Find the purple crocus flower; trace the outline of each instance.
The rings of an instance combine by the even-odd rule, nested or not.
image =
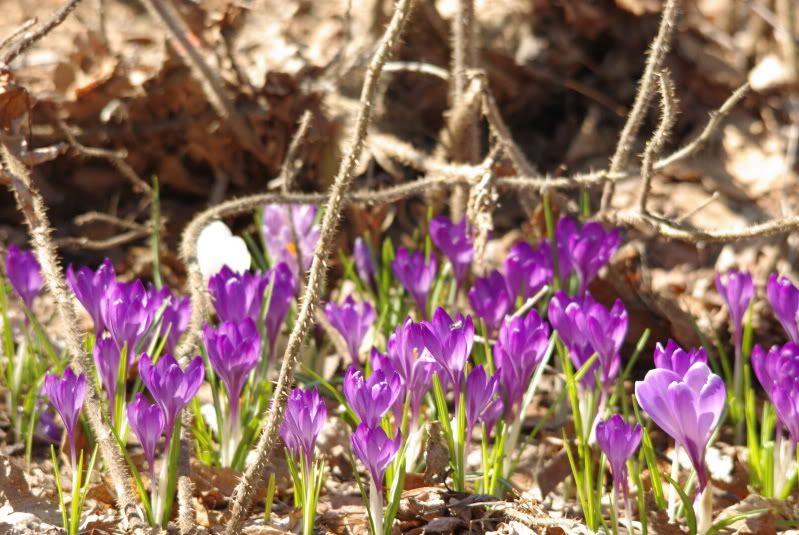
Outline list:
[[[118,347],[112,338],[105,337],[96,339],[93,351],[93,359],[100,379],[108,394],[109,399],[113,405],[116,393],[116,388],[119,378],[119,368],[121,355]],[[112,409],[111,417],[113,420],[114,416]],[[131,360],[134,355],[130,355]]]
[[[705,451],[711,436],[721,417],[726,401],[726,387],[721,377],[712,373],[709,367],[704,362],[695,362],[682,377],[673,371],[666,369],[655,369],[648,372],[643,381],[635,382],[635,393],[639,404],[655,423],[675,440],[677,444],[685,449],[698,475],[700,492],[705,488],[708,478],[705,462]]]
[[[769,277],[766,287],[767,297],[777,318],[792,342],[799,343],[799,289],[786,277],[779,277],[773,273]]]
[[[299,264],[305,270],[309,269],[313,257],[313,253],[320,235],[320,226],[314,224],[317,208],[313,205],[268,205],[264,208],[263,219],[263,234],[268,254],[275,264],[282,262],[287,264],[295,278],[299,278]],[[296,237],[299,243],[295,243],[290,222],[293,222]]]
[[[361,237],[357,237],[354,242],[353,251],[353,255],[357,274],[364,284],[369,285],[374,284],[376,271],[375,263],[368,245]]]
[[[687,351],[681,347],[673,340],[669,339],[664,348],[661,343],[657,343],[654,352],[654,362],[656,367],[671,370],[682,377],[695,362],[700,362],[707,363],[708,359],[707,354],[704,348],[694,348]]]
[[[514,302],[519,297],[526,299],[534,295],[552,280],[552,265],[548,242],[541,247],[534,249],[526,242],[520,242],[511,247],[504,262],[503,269],[509,295]]]
[[[506,318],[501,325],[498,338],[494,350],[493,355],[500,386],[504,396],[506,416],[508,420],[512,419],[515,412],[519,407],[535,370],[543,359],[548,345],[549,333],[549,328],[534,309],[525,316],[517,316]]]
[[[597,361],[583,378],[582,384],[588,389],[595,383],[594,372],[599,367],[600,381],[604,388],[608,388],[619,372],[621,361],[619,351],[625,339],[628,321],[627,313],[621,301],[617,299],[610,311],[595,301],[587,291],[583,297],[570,298],[560,290],[553,297],[549,305],[549,319],[568,349],[575,368],[579,369],[595,352],[598,356]]]
[[[570,255],[570,263],[577,275],[580,283],[578,293],[585,292],[590,283],[602,267],[607,264],[620,245],[621,241],[620,231],[616,229],[606,232],[602,225],[595,221],[589,221],[583,225],[579,231],[571,234],[568,243],[568,248]]]
[[[208,325],[203,327],[203,337],[211,366],[224,383],[228,393],[230,416],[233,421],[238,421],[239,415],[239,401],[243,387],[250,373],[257,365],[260,359],[261,341],[256,325],[250,318],[246,318],[238,323],[225,321],[216,329]]]
[[[627,504],[629,496],[627,461],[636,451],[641,441],[642,435],[642,430],[639,424],[630,427],[619,414],[615,414],[605,421],[600,421],[596,427],[596,439],[599,446],[606,456],[610,464],[614,483],[614,493],[618,502],[619,493]]]
[[[28,308],[30,308],[34,299],[40,292],[43,287],[44,283],[41,273],[41,268],[34,254],[30,251],[22,251],[16,245],[12,244],[8,247],[6,262],[6,273],[11,284],[15,291],[20,297]]]
[[[413,322],[408,316],[401,326],[397,327],[390,337],[387,343],[387,358],[396,372],[401,376],[406,392],[410,397],[411,418],[410,422],[411,428],[415,429],[424,395],[431,389],[433,378],[433,374],[441,370],[440,366],[426,349],[424,337],[425,327],[420,323]]]
[[[258,273],[248,272],[236,273],[224,265],[220,271],[209,279],[208,286],[218,318],[222,321],[231,321],[238,322],[248,317],[257,323],[259,319],[265,290],[269,279]]]
[[[186,296],[182,297],[175,296],[169,288],[165,286],[158,290],[153,287],[149,287],[149,303],[154,320],[159,310],[164,306],[161,316],[161,324],[157,337],[166,337],[165,348],[167,352],[173,352],[177,346],[178,341],[187,329],[191,314],[191,305],[190,298]]]
[[[193,359],[184,371],[172,355],[164,354],[154,366],[148,354],[142,354],[139,363],[139,373],[144,384],[164,414],[166,442],[170,443],[177,415],[192,399],[203,382],[204,368],[202,358],[198,356]]]
[[[424,329],[423,336],[425,347],[446,374],[446,377],[453,386],[456,396],[460,394],[461,386],[464,380],[463,373],[466,362],[471,352],[474,336],[474,326],[471,316],[464,316],[459,313],[454,320],[440,306],[435,312],[430,322],[423,322]]]
[[[497,327],[506,315],[512,310],[513,300],[507,289],[506,281],[498,271],[494,270],[486,277],[480,277],[476,279],[474,285],[468,292],[468,299],[472,309],[478,317],[484,320],[489,333],[494,332]]]
[[[81,408],[84,402],[86,393],[86,377],[84,373],[77,375],[68,367],[61,377],[48,373],[44,380],[44,391],[52,405],[61,417],[67,434],[73,471],[77,466],[77,456],[75,432]]]
[[[474,249],[473,244],[467,234],[466,221],[465,216],[459,223],[455,223],[445,216],[437,216],[430,221],[429,230],[431,240],[442,253],[447,257],[451,264],[455,278],[458,283],[462,282],[468,270],[474,255]]]
[[[165,421],[161,408],[156,404],[150,404],[146,399],[142,393],[138,393],[133,401],[128,405],[127,409],[128,421],[133,432],[139,441],[144,451],[150,472],[151,479],[154,479],[154,462],[157,444],[164,430]]]
[[[344,396],[351,407],[358,417],[370,427],[378,427],[383,417],[394,404],[402,390],[402,378],[396,373],[390,376],[379,370],[375,371],[368,379],[364,379],[363,374],[355,368],[350,367],[344,376],[343,390]]]
[[[57,445],[61,439],[61,428],[57,425],[55,413],[53,410],[47,408],[41,400],[36,401],[38,418],[35,431],[34,438],[45,443]]]
[[[415,301],[418,311],[422,316],[426,316],[427,296],[435,279],[437,266],[435,257],[431,254],[429,262],[425,262],[424,254],[420,252],[409,253],[405,248],[399,247],[395,259],[391,261],[391,265],[393,273],[403,286],[411,295]]]
[[[352,295],[348,295],[342,304],[327,303],[324,308],[325,313],[330,323],[343,337],[349,350],[353,365],[357,367],[359,363],[359,349],[367,332],[371,327],[376,318],[375,310],[369,302],[365,301],[359,304]]]
[[[296,388],[288,396],[284,420],[281,426],[280,434],[287,448],[296,456],[303,455],[306,462],[306,466],[310,469],[315,444],[318,436],[327,418],[326,404],[319,394],[317,389],[307,390]]]
[[[483,413],[493,403],[497,390],[497,375],[489,377],[481,364],[473,368],[467,377],[465,389],[466,395],[466,440],[470,441],[474,426]]]
[[[126,345],[129,356],[128,363],[132,362],[137,343],[145,333],[151,324],[153,315],[150,303],[150,296],[141,281],[137,280],[131,283],[112,281],[102,298],[100,304],[101,316],[104,324],[120,351]]]
[[[496,397],[482,412],[477,421],[484,423],[486,427],[486,431],[487,435],[490,435],[494,427],[505,411],[504,404],[501,397]]]
[[[105,329],[101,311],[101,302],[107,287],[116,280],[116,274],[113,265],[107,257],[97,270],[93,271],[87,267],[82,267],[76,272],[70,264],[66,270],[66,279],[70,288],[94,322],[95,330],[98,335]]]
[[[770,350],[766,351],[758,345],[753,348],[751,357],[752,367],[757,377],[773,404],[780,423],[787,429],[792,443],[796,446],[799,442],[799,345],[791,341],[782,346],[773,346]]]
[[[401,444],[401,436],[398,432],[393,441],[389,438],[381,427],[370,427],[365,423],[361,423],[352,435],[351,442],[353,451],[360,461],[366,466],[377,489],[382,487],[385,471],[398,452]]]
[[[726,284],[723,281],[721,273],[716,273],[715,280],[716,288],[719,293],[727,304],[733,326],[736,346],[740,345],[743,331],[743,322],[744,316],[755,293],[755,290],[751,274],[747,272],[740,272],[736,270],[731,270],[727,273]]]
[[[297,291],[296,278],[287,264],[281,262],[267,272],[266,277],[266,287],[272,283],[272,290],[265,321],[265,327],[269,348],[269,359],[276,358],[275,351],[277,339]]]

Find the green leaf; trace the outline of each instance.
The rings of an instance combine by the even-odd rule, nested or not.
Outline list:
[[[771,511],[771,508],[761,508],[735,514],[718,521],[709,528],[705,535],[714,535],[739,521],[760,516]]]
[[[680,485],[668,475],[664,474],[664,476],[669,483],[674,487],[680,498],[684,509],[690,535],[697,535],[697,521],[695,512],[691,500]]]

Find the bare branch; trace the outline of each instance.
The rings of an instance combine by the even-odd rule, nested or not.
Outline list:
[[[3,53],[1,63],[7,65],[22,53],[66,20],[70,13],[77,7],[81,0],[67,0],[48,20],[39,27],[27,33],[7,51]]]
[[[639,210],[643,213],[647,213],[646,206],[653,173],[654,161],[661,151],[676,121],[676,100],[674,86],[668,71],[664,70],[658,73],[659,83],[659,89],[661,96],[661,119],[658,126],[646,147],[643,155],[641,175],[642,179],[639,197]]]

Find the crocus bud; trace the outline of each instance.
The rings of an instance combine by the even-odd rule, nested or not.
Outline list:
[[[105,337],[96,339],[92,356],[102,384],[105,388],[112,403],[115,397],[117,384],[119,379],[120,351],[113,339]],[[113,410],[110,417],[114,417]],[[130,355],[131,360],[134,355]]]
[[[140,280],[134,282],[128,283],[114,281],[108,287],[101,301],[101,314],[104,324],[120,351],[126,344],[130,363],[138,342],[148,329],[153,319],[153,314],[149,300],[149,294]]]
[[[203,337],[211,366],[224,383],[228,394],[229,409],[234,420],[238,420],[239,410],[239,401],[243,387],[250,373],[257,365],[260,359],[261,341],[256,325],[249,317],[238,323],[232,322],[224,322],[216,329],[208,325],[203,328]]]
[[[442,253],[447,257],[451,264],[455,278],[458,282],[462,282],[468,270],[474,254],[473,244],[467,234],[465,217],[458,223],[453,223],[447,216],[437,216],[430,221],[429,230],[431,240]]]
[[[270,205],[265,206],[263,214],[263,232],[264,240],[268,254],[275,264],[282,262],[287,264],[295,278],[299,278],[299,265],[302,264],[303,269],[307,271],[310,267],[314,250],[319,239],[321,227],[314,224],[317,208],[312,204],[300,205]],[[295,242],[291,226],[292,221],[297,242]]]
[[[192,399],[203,382],[204,368],[202,358],[198,356],[193,359],[184,372],[172,355],[164,354],[154,366],[148,354],[142,354],[139,363],[139,373],[144,384],[163,412],[165,425],[164,430],[166,437],[167,444],[170,443],[177,415]]]
[[[425,346],[428,351],[440,366],[446,377],[453,386],[457,397],[460,393],[461,386],[464,380],[463,373],[466,362],[471,352],[474,336],[474,326],[471,316],[458,315],[454,320],[448,315],[444,309],[439,307],[435,312],[431,321],[423,323],[424,328],[423,335]]]
[[[316,441],[319,434],[326,420],[327,414],[326,406],[317,389],[307,390],[295,388],[288,397],[284,419],[280,430],[280,434],[287,448],[295,455],[304,455],[306,462],[306,466],[310,466]]]
[[[744,316],[753,297],[755,292],[753,281],[750,273],[732,270],[727,273],[726,284],[723,282],[722,274],[717,272],[715,278],[715,282],[717,290],[727,304],[736,340],[736,344],[740,344],[743,331],[743,322]]]
[[[600,421],[596,427],[596,439],[599,446],[606,456],[610,464],[615,488],[627,499],[628,493],[628,480],[627,461],[636,451],[641,441],[642,431],[640,425],[629,426],[620,415],[616,414],[605,421]]]
[[[127,409],[128,421],[133,432],[135,434],[141,445],[150,470],[151,478],[154,473],[154,462],[157,444],[160,437],[164,430],[164,417],[161,408],[156,404],[150,404],[143,395],[142,393],[138,393],[133,401],[128,405]]]
[[[93,272],[89,267],[81,267],[76,273],[71,265],[67,267],[66,276],[67,283],[77,298],[94,322],[95,330],[98,335],[105,329],[101,311],[101,302],[107,287],[116,280],[116,274],[113,265],[110,260],[106,258],[97,270]]]
[[[350,367],[345,374],[343,388],[344,396],[351,407],[361,420],[371,427],[377,427],[383,417],[394,404],[402,390],[402,380],[398,373],[387,377],[382,371],[375,371],[368,379],[364,379],[363,374],[355,368]]]
[[[776,414],[780,422],[788,431],[791,442],[795,445],[799,444],[799,346],[791,341],[782,346],[773,346],[770,350],[766,351],[758,345],[753,348],[751,358],[752,367],[756,376],[774,405]]]
[[[366,423],[361,423],[352,435],[351,441],[353,452],[368,470],[377,488],[381,488],[386,469],[398,452],[401,444],[401,437],[399,433],[392,441],[381,427],[370,428]]]
[[[353,250],[353,254],[356,270],[359,277],[364,284],[369,285],[374,283],[376,271],[375,263],[368,245],[361,237],[357,237],[354,242]]]
[[[767,297],[771,305],[775,315],[792,342],[799,343],[799,289],[786,277],[778,277],[773,272],[769,278],[766,287]]]
[[[618,229],[606,232],[600,223],[595,221],[589,221],[583,225],[581,229],[570,236],[569,244],[570,260],[580,282],[578,293],[586,291],[590,283],[602,267],[607,264],[621,243],[621,235]]]
[[[700,362],[695,362],[682,377],[673,371],[666,369],[655,369],[648,372],[643,381],[635,382],[635,393],[639,404],[654,422],[675,440],[677,444],[685,449],[697,473],[700,491],[705,488],[708,478],[705,462],[705,451],[711,436],[718,423],[726,402],[726,388],[723,380],[717,375],[713,374],[707,364]]]
[[[503,264],[503,268],[508,291],[512,301],[520,297],[526,299],[533,296],[552,280],[552,265],[548,242],[545,246],[534,249],[526,242],[519,242],[510,249]]]
[[[654,352],[654,362],[656,367],[670,370],[683,377],[694,363],[699,362],[707,363],[708,359],[707,354],[704,348],[695,348],[688,350],[683,349],[673,340],[669,339],[666,346],[664,348],[661,343],[657,343]]]
[[[375,309],[367,300],[359,304],[352,295],[348,295],[341,305],[334,303],[327,303],[324,308],[325,313],[330,323],[343,337],[349,350],[353,366],[359,366],[359,350],[365,336],[376,319]]]
[[[512,310],[513,301],[507,290],[507,286],[504,278],[498,271],[494,270],[486,277],[480,277],[476,279],[474,285],[468,292],[468,298],[470,305],[476,316],[484,320],[487,329],[490,334],[494,331],[508,313]]]
[[[44,284],[39,263],[31,251],[22,251],[16,245],[12,244],[8,248],[6,260],[6,273],[11,284],[15,291],[20,297],[28,308],[30,308],[34,299],[40,292]]]
[[[469,374],[466,383],[465,391],[466,395],[466,441],[470,440],[474,426],[483,413],[493,403],[497,388],[497,376],[488,377],[482,365],[478,365],[473,368]]]
[[[209,279],[208,286],[217,316],[222,321],[228,321],[239,322],[248,317],[258,324],[266,286],[267,288],[268,279],[260,274],[246,271],[241,273],[236,273],[225,265],[220,271]]]
[[[436,275],[436,258],[431,254],[429,262],[425,262],[424,254],[420,252],[409,253],[405,248],[401,247],[397,251],[395,259],[391,261],[392,272],[415,301],[419,312],[422,316],[426,316],[427,295],[430,290]]]
[[[46,374],[44,382],[44,391],[50,402],[61,417],[67,434],[73,471],[77,466],[76,437],[75,433],[81,408],[84,402],[86,393],[86,377],[84,373],[77,375],[68,367],[60,378],[53,374]]]

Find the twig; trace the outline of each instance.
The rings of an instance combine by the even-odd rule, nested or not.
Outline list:
[[[387,62],[384,67],[384,72],[388,73],[403,72],[407,72],[425,74],[438,78],[444,81],[449,81],[450,77],[449,72],[443,68],[429,63],[421,62],[411,62],[395,61],[393,62]]]
[[[75,307],[75,299],[68,290],[51,237],[52,231],[47,215],[44,202],[31,180],[29,171],[9,149],[5,144],[0,144],[0,156],[5,172],[9,175],[18,208],[25,218],[34,252],[41,266],[42,274],[49,292],[55,300],[61,319],[67,327],[65,337],[66,346],[71,356],[71,365],[77,371],[92,375],[93,362],[84,348],[81,334],[76,330],[79,324]],[[123,521],[131,527],[143,526],[143,514],[132,492],[133,488],[131,477],[121,452],[107,424],[107,414],[100,400],[93,379],[87,382],[87,396],[85,408],[89,423],[114,486]]]
[[[191,42],[189,30],[180,16],[175,10],[170,0],[140,0],[153,18],[167,30],[171,38],[171,42],[201,84],[206,97],[219,116],[227,120],[235,137],[243,148],[249,152],[262,163],[269,165],[266,153],[249,125],[232,103],[219,76],[209,65]]]
[[[280,173],[279,179],[283,193],[288,193],[292,188],[292,183],[302,165],[297,165],[299,150],[303,143],[308,132],[313,115],[310,111],[306,110],[302,115],[299,121],[297,129],[288,147]]]
[[[7,65],[22,53],[66,20],[69,15],[77,6],[82,0],[67,0],[48,20],[39,27],[28,33],[18,41],[7,51],[2,54],[1,63]]]
[[[674,220],[674,223],[681,224],[704,209],[718,199],[720,195],[718,191],[714,191],[712,195],[695,207],[687,212],[683,214]]]
[[[483,113],[505,152],[519,173],[531,176],[537,174],[535,168],[527,159],[523,152],[515,142],[510,131],[504,121],[494,98],[486,84],[484,84],[484,89],[482,97]]]
[[[106,213],[91,211],[75,217],[74,222],[77,225],[81,226],[96,222],[101,222],[106,223],[131,230],[149,230],[146,226],[135,222],[126,220]]]
[[[655,158],[659,155],[676,121],[676,100],[674,86],[668,71],[664,69],[658,73],[659,89],[661,96],[661,119],[657,128],[646,146],[642,160],[641,179],[641,186],[639,196],[639,210],[643,213],[647,213],[647,201],[651,186]]]
[[[396,5],[395,11],[372,59],[366,74],[360,100],[360,105],[349,150],[342,161],[331,190],[330,197],[321,225],[320,238],[315,249],[306,287],[298,315],[288,341],[268,416],[255,450],[255,461],[248,466],[232,497],[232,516],[226,530],[227,535],[234,535],[240,532],[241,526],[250,507],[253,494],[270,462],[269,456],[277,435],[278,428],[282,421],[285,404],[300,350],[313,321],[314,311],[318,302],[321,282],[325,277],[326,263],[345,201],[345,194],[353,179],[353,174],[363,149],[382,67],[392,52],[411,9],[412,0],[400,0]]]
[[[671,41],[678,15],[678,8],[679,0],[668,0],[663,11],[658,33],[651,44],[645,69],[640,80],[634,104],[623,128],[609,167],[609,174],[617,173],[626,169],[636,138],[656,90],[656,75],[662,68],[663,61],[669,50]],[[615,184],[609,180],[605,185],[601,202],[601,212],[610,209],[612,200],[615,190]]]
[[[84,236],[62,238],[54,241],[57,246],[93,250],[105,250],[125,244],[150,235],[150,229],[145,228],[141,228],[137,230],[131,230],[103,240],[93,240]]]
[[[24,22],[22,25],[0,41],[0,50],[7,46],[21,34],[29,29],[38,22],[36,18],[31,18]]]

